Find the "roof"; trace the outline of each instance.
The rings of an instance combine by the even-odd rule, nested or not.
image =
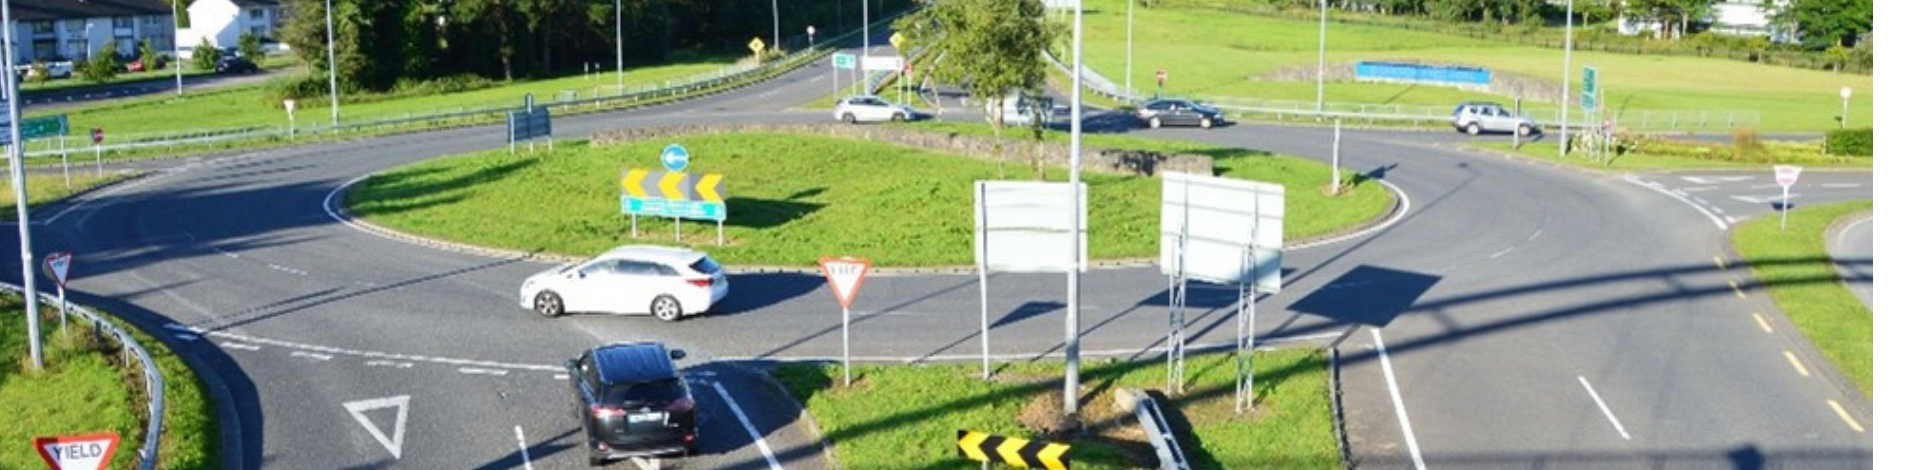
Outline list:
[[[238,6],[245,7],[277,7],[281,5],[280,0],[229,0]]]
[[[597,347],[593,350],[594,360],[601,383],[626,383],[643,382],[673,378],[678,375],[672,362],[671,353],[663,344],[656,342],[638,342],[611,344]]]
[[[705,253],[684,248],[663,246],[645,245],[625,245],[613,249],[601,255],[600,258],[615,258],[637,260],[672,262],[678,264],[690,264],[706,257]]]
[[[10,0],[11,16],[16,21],[39,21],[110,17],[170,15],[172,11],[170,4],[163,0]]]

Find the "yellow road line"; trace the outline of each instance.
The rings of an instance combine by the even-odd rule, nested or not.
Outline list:
[[[1759,313],[1753,313],[1752,315],[1754,319],[1764,331],[1770,334],[1774,332],[1774,331],[1769,322],[1762,317]]]
[[[1746,299],[1747,297],[1743,290],[1739,286],[1734,280],[1728,280],[1727,284],[1734,292],[1738,298],[1742,299]]]
[[[1718,256],[1714,256],[1713,259],[1715,263],[1721,270],[1727,270],[1727,265],[1722,257]]]
[[[1842,408],[1840,404],[1830,398],[1827,402],[1832,410],[1837,414],[1857,433],[1864,433],[1864,428]]]
[[[1783,351],[1783,354],[1801,376],[1806,377],[1810,376],[1810,373],[1796,355],[1790,351]]]

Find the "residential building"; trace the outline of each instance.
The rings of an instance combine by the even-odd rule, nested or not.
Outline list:
[[[16,65],[29,64],[37,60],[51,62],[89,59],[107,44],[113,44],[119,55],[129,57],[136,55],[140,41],[146,41],[153,50],[166,51],[172,49],[174,36],[170,5],[164,0],[10,0],[11,14],[15,23],[14,32]]]
[[[1713,5],[1713,13],[1711,31],[1722,34],[1749,36],[1764,36],[1776,42],[1788,42],[1794,38],[1788,31],[1775,27],[1772,20],[1775,13],[1791,6],[1793,0],[1724,0]]]
[[[204,39],[215,47],[224,49],[238,46],[241,35],[249,31],[262,39],[263,43],[269,50],[286,48],[277,39],[277,32],[284,23],[287,10],[282,8],[280,0],[195,0],[187,9],[189,27],[180,30],[177,35],[182,57],[191,57],[191,49],[199,45]]]

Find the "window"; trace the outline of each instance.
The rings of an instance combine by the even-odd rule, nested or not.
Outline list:
[[[249,10],[249,17],[254,20],[261,20],[265,19],[265,10],[261,8],[253,8]]]
[[[32,32],[35,34],[52,34],[54,31],[54,24],[50,21],[37,21],[31,23]]]
[[[255,37],[264,41],[268,39],[267,28],[264,26],[251,26],[250,31]]]
[[[613,262],[599,262],[597,263],[590,264],[580,269],[579,271],[582,276],[588,276],[605,273],[612,270]]]
[[[112,24],[115,29],[126,28],[131,29],[134,25],[134,21],[133,17],[121,16],[123,17],[116,17],[112,18]]]
[[[96,51],[90,50],[89,44],[88,40],[83,37],[70,38],[66,42],[66,55],[72,57],[91,57]]]
[[[63,26],[68,36],[78,36],[86,33],[87,29],[87,22],[82,19],[72,19],[63,21]]]

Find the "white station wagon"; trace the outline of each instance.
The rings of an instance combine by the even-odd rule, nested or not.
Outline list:
[[[702,252],[672,247],[630,245],[615,248],[589,261],[556,267],[529,277],[520,288],[520,306],[549,317],[578,312],[599,312],[619,314],[648,314],[667,321],[676,321],[687,315],[707,312],[728,294],[728,283],[723,268]]]

